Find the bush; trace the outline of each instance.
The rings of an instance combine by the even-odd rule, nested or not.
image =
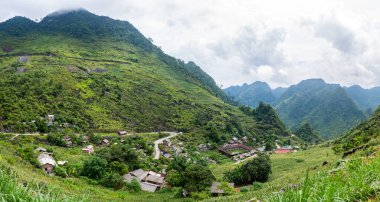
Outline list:
[[[122,177],[122,176],[117,173],[112,172],[110,173],[106,173],[100,180],[100,184],[106,187],[113,188],[117,190],[122,188],[124,185],[124,181]]]
[[[212,173],[211,171],[208,167],[202,166],[198,164],[192,164],[187,167],[183,173],[184,187],[188,192],[200,192],[205,190],[210,187],[212,182],[215,178]]]
[[[240,190],[241,193],[245,193],[249,191],[250,190],[246,187],[242,187]]]
[[[201,192],[193,192],[190,194],[191,198],[195,199],[196,200],[204,200],[210,198],[210,196],[211,196],[209,191],[203,191]]]
[[[224,176],[224,179],[228,181],[232,181],[236,184],[247,184],[251,183],[255,181],[262,182],[266,182],[268,179],[271,172],[271,168],[270,161],[268,156],[261,153],[258,157],[253,159],[240,167],[234,169],[234,170],[226,172]]]
[[[84,162],[83,170],[82,171],[82,175],[94,179],[98,180],[101,179],[107,170],[108,163],[107,162],[107,161],[101,158],[97,157],[92,157]]]
[[[139,182],[135,179],[132,179],[132,180],[129,184],[128,181],[125,185],[125,189],[130,192],[134,193],[139,192],[141,191],[141,187]]]
[[[68,177],[68,175],[65,169],[61,167],[57,166],[55,168],[54,166],[54,171],[57,176],[64,177],[64,178]]]
[[[223,182],[218,186],[217,187],[217,188],[225,192],[223,193],[226,195],[232,195],[236,193],[233,187],[231,187],[227,182]]]

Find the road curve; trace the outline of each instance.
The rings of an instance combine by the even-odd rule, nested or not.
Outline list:
[[[160,150],[158,146],[158,145],[163,143],[164,140],[169,140],[171,138],[175,137],[179,134],[181,133],[173,132],[161,132],[164,133],[168,133],[169,135],[169,136],[159,139],[155,141],[154,142],[154,159],[159,159],[160,155]]]

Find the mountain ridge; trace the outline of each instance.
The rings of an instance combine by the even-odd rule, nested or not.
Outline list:
[[[275,96],[275,101],[266,102],[266,98],[262,98],[258,96],[241,95],[245,93],[243,90],[251,85],[235,86],[225,89],[226,93],[242,104],[250,106],[254,106],[254,103],[262,101],[273,105],[278,112],[280,117],[291,130],[295,130],[303,124],[306,123],[310,123],[319,133],[325,137],[337,136],[347,130],[359,123],[363,120],[370,114],[369,110],[363,110],[358,103],[359,96],[355,96],[347,90],[348,88],[343,87],[338,84],[328,84],[322,79],[309,79],[301,81],[297,84],[292,85],[287,88],[281,88],[271,89],[271,94]],[[332,110],[330,115],[325,109],[329,109]],[[335,115],[333,119],[329,118],[331,114]],[[348,116],[348,120],[344,120],[343,116]],[[251,99],[241,100],[246,98],[243,96],[247,96]],[[380,103],[380,97],[377,101],[372,101]],[[331,125],[331,122],[336,123]],[[344,114],[348,112],[351,114]]]

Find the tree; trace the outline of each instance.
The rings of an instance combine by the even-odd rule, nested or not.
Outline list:
[[[104,174],[100,180],[100,184],[101,184],[106,187],[113,188],[117,190],[122,188],[124,185],[124,181],[121,175],[117,173],[113,172],[108,172]]]
[[[211,186],[212,182],[215,178],[212,173],[210,169],[207,167],[196,164],[190,164],[183,173],[184,184],[184,188],[189,192],[199,192],[203,191]]]
[[[184,185],[184,181],[182,175],[176,170],[171,170],[167,173],[166,182],[167,182],[172,186],[182,186]]]
[[[267,151],[271,151],[275,149],[275,146],[273,142],[271,142],[267,141],[265,145],[265,150]]]
[[[92,157],[84,162],[83,170],[82,171],[82,175],[94,179],[98,180],[102,178],[103,174],[107,171],[107,167],[108,165],[107,161],[101,158],[97,157]]]
[[[253,159],[240,167],[234,169],[234,170],[226,172],[224,176],[225,180],[232,181],[237,184],[249,184],[256,181],[259,182],[263,182],[267,181],[271,172],[271,169],[270,160],[268,156],[263,154],[260,154],[259,156]]]

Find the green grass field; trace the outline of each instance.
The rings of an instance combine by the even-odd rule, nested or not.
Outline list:
[[[245,201],[256,197],[260,198],[264,195],[269,194],[273,192],[277,192],[284,187],[288,186],[290,184],[297,184],[301,178],[305,177],[308,170],[312,173],[318,171],[331,169],[336,163],[339,158],[332,150],[331,147],[315,147],[307,150],[289,154],[274,154],[270,156],[272,167],[272,173],[268,182],[264,184],[263,189],[254,191],[252,186],[245,187],[250,190],[246,193],[240,193],[233,196],[208,199],[208,201]],[[211,167],[214,174],[219,180],[223,180],[223,173],[240,165],[233,162],[229,162],[222,165],[212,165]],[[328,162],[328,166],[322,166],[324,161]]]

